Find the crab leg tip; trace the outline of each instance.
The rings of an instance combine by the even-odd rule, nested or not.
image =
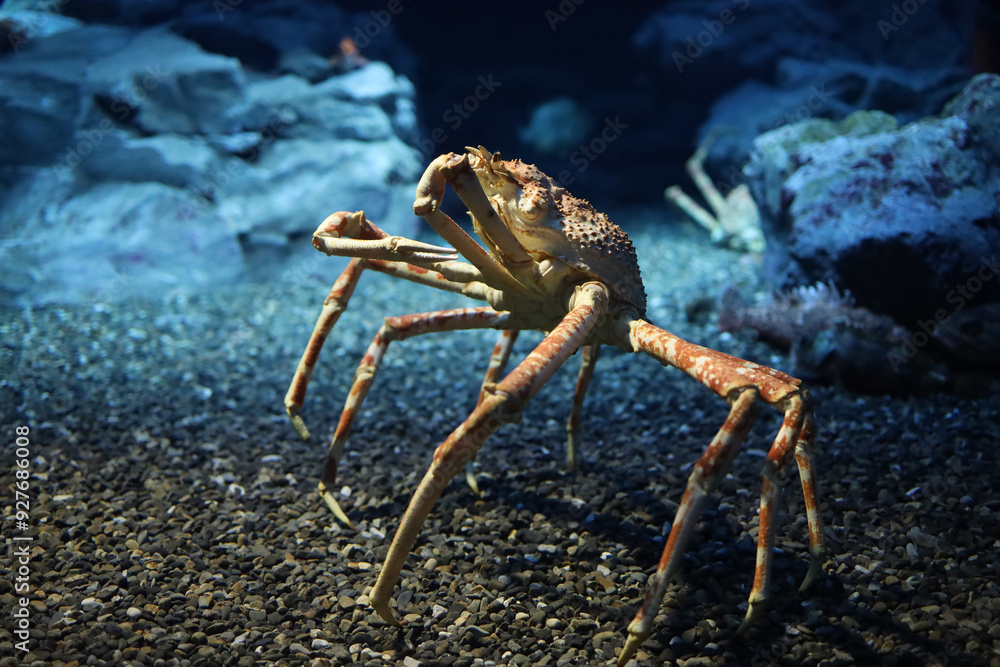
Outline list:
[[[630,630],[629,635],[622,650],[617,663],[617,667],[625,667],[630,661],[641,645],[649,634],[641,634]]]
[[[473,463],[470,461],[465,468],[465,477],[467,484],[474,494],[479,497],[483,497],[483,493],[480,489],[474,473]]]
[[[756,623],[757,620],[763,613],[765,605],[761,602],[756,604],[750,603],[749,607],[745,616],[735,634],[737,638],[743,637]]]
[[[308,441],[310,438],[310,433],[297,409],[290,407],[286,410],[293,426],[298,434],[303,440]]]
[[[403,627],[403,624],[397,619],[392,611],[388,600],[376,600],[374,594],[371,599],[371,605],[379,616],[388,624],[398,627]]]
[[[800,593],[801,592],[805,591],[813,585],[821,573],[822,571],[823,554],[814,554],[811,560],[809,569],[803,582],[799,588]]]
[[[327,487],[324,482],[321,481],[318,486],[318,492],[325,503],[338,520],[352,530],[357,530],[352,522],[340,506]]]

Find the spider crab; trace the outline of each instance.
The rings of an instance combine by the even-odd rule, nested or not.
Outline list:
[[[676,185],[666,188],[665,195],[668,201],[672,201],[693,219],[710,232],[713,242],[738,250],[758,253],[763,252],[765,244],[758,207],[751,194],[748,185],[744,183],[734,186],[725,197],[716,187],[703,168],[709,149],[723,129],[714,130],[687,162],[685,166],[692,180],[712,210],[707,210],[685,193]]]
[[[493,430],[515,417],[560,366],[580,348],[584,351],[568,426],[570,466],[574,461],[573,445],[583,397],[601,345],[612,345],[627,352],[642,351],[665,365],[677,367],[730,403],[730,411],[722,426],[694,466],[650,588],[630,626],[618,665],[624,665],[650,633],[654,617],[709,493],[719,484],[750,427],[758,405],[763,401],[785,414],[763,469],[759,533],[754,581],[741,631],[751,626],[770,598],[770,579],[779,473],[794,455],[800,475],[809,527],[811,564],[803,589],[818,575],[824,555],[812,464],[813,418],[808,393],[790,375],[685,341],[644,320],[646,298],[632,242],[624,232],[586,202],[573,196],[533,165],[505,160],[481,147],[439,156],[429,165],[418,184],[414,208],[452,247],[437,246],[387,234],[359,213],[337,212],[324,221],[313,236],[313,245],[324,253],[352,258],[328,295],[284,402],[299,435],[309,437],[300,413],[308,381],[323,343],[345,307],[363,270],[369,269],[486,301],[488,306],[388,317],[361,360],[329,450],[320,494],[341,520],[350,525],[330,491],[350,428],[390,341],[436,332],[489,328],[501,330],[477,404],[471,415],[440,444],[401,521],[369,600],[384,621],[399,626],[390,605],[392,591],[426,517],[450,480],[470,462]],[[511,372],[501,379],[516,333],[524,328],[547,332],[542,342]],[[439,208],[449,182],[469,210],[481,245]]]

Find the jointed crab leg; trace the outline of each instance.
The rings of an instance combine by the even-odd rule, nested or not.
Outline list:
[[[496,382],[506,367],[515,342],[520,331],[513,329],[502,330],[491,354],[488,368],[483,380],[477,402],[477,408],[488,395],[494,391]],[[465,473],[466,481],[471,490],[477,495],[482,495],[475,477],[472,459],[466,464]]]
[[[513,329],[506,329],[501,331],[498,339],[491,353],[488,369],[483,380],[477,402],[477,406],[482,403],[485,398],[494,391],[497,380],[504,372],[514,345],[519,334],[519,330]]]
[[[355,417],[368,393],[389,343],[420,335],[439,332],[503,327],[509,317],[508,313],[496,311],[489,307],[480,307],[438,311],[387,318],[372,340],[355,373],[354,380],[328,451],[323,480],[319,486],[320,495],[334,514],[348,526],[352,524],[337,502],[330,490],[336,479],[337,468]]]
[[[345,310],[364,269],[368,268],[398,276],[415,282],[450,291],[461,293],[466,290],[466,284],[450,280],[440,273],[404,263],[356,258],[350,261],[333,286],[324,303],[305,350],[300,360],[284,400],[286,410],[297,432],[303,439],[308,440],[310,433],[299,413],[303,404],[308,384],[326,338]]]
[[[456,160],[455,155],[442,155],[434,160],[425,171],[417,186],[413,213],[424,218],[434,230],[480,271],[489,283],[494,286],[511,288],[518,292],[524,293],[528,291],[496,258],[488,252],[450,217],[439,208],[443,198],[450,164]]]
[[[625,664],[651,632],[652,622],[661,603],[667,585],[679,566],[687,543],[702,511],[706,497],[724,476],[727,468],[738,452],[740,444],[752,425],[755,414],[755,390],[749,389],[737,395],[726,420],[695,466],[690,476],[656,572],[649,590],[639,610],[628,628],[629,635],[618,662],[620,666]]]
[[[312,333],[294,374],[284,400],[286,410],[298,434],[305,440],[310,439],[310,434],[300,414],[309,382],[325,340],[345,309],[364,268],[365,260],[359,259],[352,259],[332,287],[330,292],[324,301],[323,306]]]
[[[567,437],[567,467],[571,470],[576,468],[575,444],[580,421],[583,403],[588,385],[593,375],[594,369],[599,353],[599,344],[584,345],[581,349],[582,360],[574,390],[571,413],[566,423]],[[505,367],[518,333],[518,330],[504,330],[493,351],[490,364],[479,397],[480,404]],[[466,468],[466,479],[469,486],[477,495],[481,495],[470,461]]]
[[[595,344],[582,347],[582,361],[574,391],[571,412],[566,425],[567,435],[567,467],[572,470],[577,468],[575,447],[576,443],[576,435],[579,428],[579,423],[586,391],[593,374],[600,348],[599,344]]]
[[[450,480],[470,461],[492,432],[511,417],[516,415],[575,350],[579,348],[592,328],[605,314],[609,298],[607,288],[597,283],[587,283],[577,289],[568,314],[522,362],[502,380],[471,414],[436,450],[431,465],[415,493],[402,519],[370,597],[371,604],[383,619],[392,624],[399,625],[390,607],[391,594],[407,557],[428,514]]]
[[[692,471],[650,590],[629,628],[629,636],[617,663],[624,666],[650,633],[653,619],[662,601],[664,591],[679,563],[686,543],[702,509],[704,499],[722,479],[752,423],[755,405],[759,399],[783,411],[784,421],[768,454],[763,473],[756,568],[749,609],[740,630],[744,631],[753,623],[770,598],[770,581],[774,534],[775,504],[778,494],[776,475],[784,466],[794,449],[801,476],[809,526],[812,563],[803,588],[810,583],[818,572],[824,555],[810,452],[813,438],[811,410],[806,393],[798,388],[799,381],[783,373],[687,342],[642,320],[633,321],[630,337],[635,347],[668,364],[683,370],[732,404],[729,416]]]
[[[328,255],[395,261],[401,261],[423,265],[456,259],[458,254],[454,249],[429,244],[399,236],[389,235],[367,219],[363,211],[350,212],[342,211],[329,215],[313,234],[313,246]]]
[[[469,162],[468,154],[463,154],[448,162],[442,172],[488,238],[503,255],[505,265],[522,266],[533,262],[531,255],[525,250],[500,218],[491,204]],[[492,171],[495,166],[494,155],[480,146],[480,154],[487,168]],[[469,147],[469,151],[477,150]]]
[[[677,184],[666,189],[666,197],[676,203],[683,211],[709,231],[713,240],[725,238],[726,230],[719,221],[730,215],[730,205],[715,187],[713,182],[704,171],[703,165],[709,145],[715,140],[709,137],[686,162],[686,169],[698,189],[702,194],[714,213],[708,211],[683,191]]]

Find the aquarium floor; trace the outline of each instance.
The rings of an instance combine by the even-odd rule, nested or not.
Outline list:
[[[0,664],[165,665],[612,665],[659,555],[691,464],[725,418],[726,404],[683,375],[645,358],[607,350],[599,362],[583,421],[581,470],[565,470],[565,425],[578,356],[529,404],[520,423],[504,425],[479,453],[476,463],[482,498],[456,478],[435,507],[403,572],[394,604],[407,626],[396,630],[375,616],[365,602],[403,510],[435,447],[472,409],[494,336],[483,332],[434,335],[393,345],[356,424],[336,489],[357,531],[336,525],[315,492],[326,448],[354,369],[381,316],[464,304],[461,298],[367,274],[320,361],[303,411],[314,441],[300,442],[283,414],[283,395],[326,291],[343,262],[320,257],[269,282],[207,296],[4,311],[0,393],[5,449],[2,481],[6,538],[30,535],[30,654],[14,647],[17,560],[0,561],[0,657]],[[796,473],[789,473],[774,566],[774,607],[748,635],[736,637],[752,578],[762,455],[779,427],[778,413],[763,413],[740,456],[710,503],[640,658],[640,664],[719,665],[1000,665],[1000,494],[997,489],[999,398],[969,401],[949,396],[887,398],[818,387],[813,392],[819,429],[817,472],[829,558],[822,578],[806,592],[796,590],[807,570],[805,522]],[[786,368],[789,360],[748,339],[713,332],[711,322],[687,321],[684,307],[732,282],[749,287],[756,268],[739,256],[712,247],[698,234],[648,226],[634,230],[654,321],[709,346]],[[30,530],[21,534],[14,523],[14,427],[30,427]],[[540,336],[526,332],[515,349],[522,356]]]

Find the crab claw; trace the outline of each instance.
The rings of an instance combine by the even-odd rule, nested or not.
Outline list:
[[[319,226],[313,236],[319,236],[335,238],[350,238],[357,239],[372,236],[368,235],[363,236],[363,231],[371,230],[371,225],[366,219],[363,211],[350,212],[340,211],[329,215]]]
[[[393,261],[428,263],[454,260],[458,258],[458,253],[452,248],[425,243],[400,236],[389,235],[366,219],[363,211],[352,212],[341,211],[333,214],[324,220],[313,234],[313,246],[327,255],[357,257]]]

